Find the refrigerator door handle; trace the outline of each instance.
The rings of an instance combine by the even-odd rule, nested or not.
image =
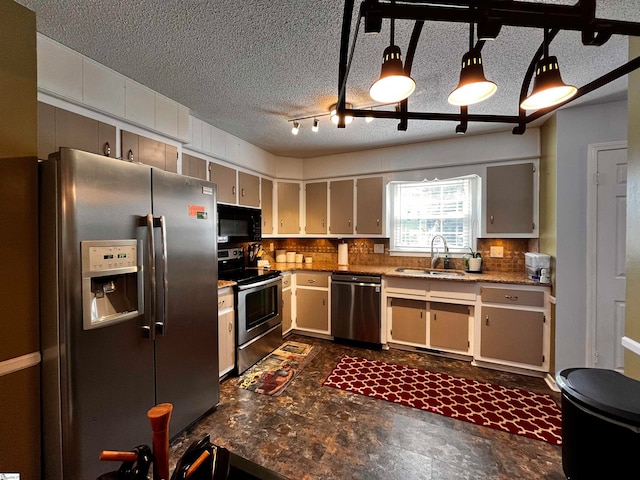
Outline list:
[[[155,328],[158,334],[166,335],[168,324],[168,265],[166,219],[164,215],[157,218],[161,233],[162,259],[162,276],[163,300],[161,321],[155,321]]]
[[[147,239],[148,256],[149,272],[150,296],[148,316],[148,321],[142,328],[146,336],[152,340],[155,340],[155,329],[152,327],[155,321],[156,303],[156,280],[155,251],[154,228],[154,221],[152,214],[148,214],[146,217]]]

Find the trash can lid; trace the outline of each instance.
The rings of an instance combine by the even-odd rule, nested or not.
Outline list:
[[[585,406],[594,409],[607,416],[636,425],[640,425],[640,382],[630,378],[618,372],[611,370],[588,368],[572,368],[561,371],[557,376],[557,380],[564,393]]]

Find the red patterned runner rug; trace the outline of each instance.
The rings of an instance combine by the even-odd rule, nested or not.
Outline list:
[[[438,373],[344,355],[323,384],[323,385],[447,416],[453,418],[558,445],[561,445],[561,410],[559,405],[551,396],[519,389],[514,389],[501,386]]]

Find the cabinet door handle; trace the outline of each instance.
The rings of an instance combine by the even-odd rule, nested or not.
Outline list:
[[[236,187],[234,186],[232,186],[232,195],[234,195],[235,197],[236,193]]]
[[[132,150],[130,148],[127,155],[127,157],[128,161],[133,162],[134,160],[134,155]]]
[[[349,219],[348,222],[348,226],[351,227],[351,219]]]
[[[245,195],[245,190],[243,187],[241,190],[241,196],[244,197]]]
[[[490,223],[493,224],[494,222],[494,217],[492,214],[490,217]]]
[[[218,303],[218,307],[221,307],[223,304],[224,306],[225,300],[220,300]]]
[[[229,322],[228,327],[228,331],[231,332],[232,332],[233,328],[233,326],[232,322]]]
[[[517,301],[519,297],[518,296],[510,295],[505,295],[505,298],[512,301]]]
[[[106,142],[104,146],[103,152],[105,157],[110,157],[111,151],[109,142]]]
[[[325,228],[325,220],[322,220],[322,228]]]
[[[323,306],[327,305],[326,304],[326,299],[323,298],[322,303]]]
[[[377,226],[380,226],[380,219],[377,219],[376,222]]]
[[[280,223],[280,227],[283,227],[283,220],[281,220]]]
[[[487,314],[485,320],[485,325],[488,326],[489,326],[489,317]]]

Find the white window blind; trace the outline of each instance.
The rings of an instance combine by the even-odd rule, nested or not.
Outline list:
[[[390,246],[392,251],[403,252],[430,252],[431,241],[435,235],[443,235],[451,252],[468,252],[468,247],[475,245],[474,233],[477,190],[477,175],[461,178],[423,182],[400,182],[392,184],[391,190],[392,210],[391,227],[392,233]],[[440,241],[436,241],[438,246],[442,246]]]

